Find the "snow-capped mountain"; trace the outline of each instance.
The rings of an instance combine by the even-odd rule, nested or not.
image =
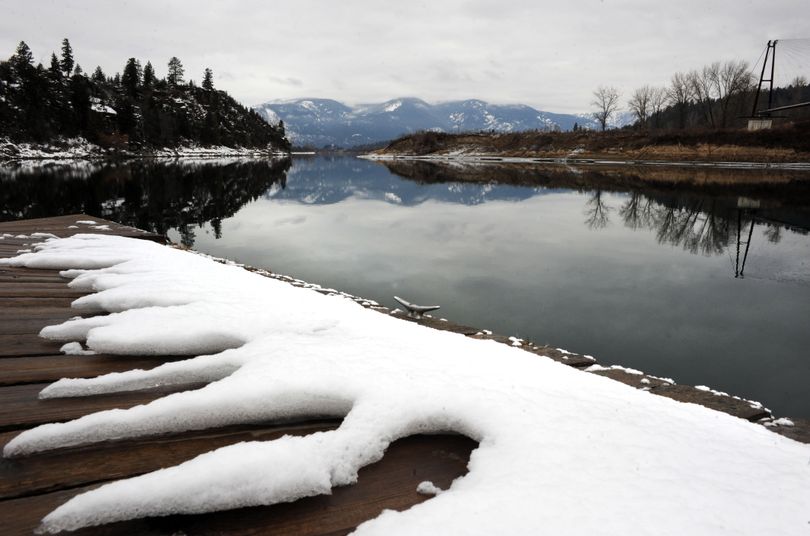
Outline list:
[[[576,123],[585,128],[597,128],[592,118],[568,114],[558,114],[541,111],[526,105],[496,105],[474,99],[431,104],[416,98],[400,98],[380,103],[364,104],[351,107],[337,101],[328,99],[297,99],[285,101],[271,101],[253,107],[269,123],[276,124],[283,119],[289,139],[298,146],[308,145],[318,147],[333,145],[343,147],[371,144],[394,139],[404,134],[422,130],[432,130],[448,132],[463,132],[489,130],[508,132],[528,130],[571,130]]]

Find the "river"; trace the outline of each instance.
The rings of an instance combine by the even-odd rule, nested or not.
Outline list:
[[[596,357],[603,364],[620,364],[690,385],[703,385],[759,401],[779,415],[810,417],[810,206],[802,195],[752,191],[739,195],[728,189],[707,195],[694,189],[645,187],[624,179],[615,187],[593,171],[570,168],[516,173],[493,166],[438,169],[414,166],[406,171],[351,157],[310,157],[279,165],[249,160],[170,163],[62,164],[0,168],[2,219],[30,218],[82,212],[161,232],[200,251],[279,272],[395,306],[394,294],[419,304],[441,304],[440,317]]]

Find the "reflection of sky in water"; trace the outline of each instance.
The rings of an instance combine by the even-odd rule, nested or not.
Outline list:
[[[441,303],[441,317],[594,355],[604,364],[619,363],[689,384],[703,384],[763,402],[779,414],[810,415],[810,360],[806,359],[810,338],[810,237],[783,229],[779,244],[767,241],[762,224],[755,228],[744,280],[734,278],[735,242],[718,255],[691,254],[678,245],[660,244],[653,229],[628,229],[617,213],[630,197],[626,194],[601,194],[610,218],[604,229],[590,229],[585,223],[591,195],[564,191],[538,193],[529,188],[499,187],[484,194],[489,201],[481,203],[482,185],[420,185],[395,178],[382,167],[360,161],[356,165],[380,176],[384,187],[376,192],[363,180],[363,190],[353,193],[341,175],[329,177],[329,165],[324,166],[325,191],[296,192],[295,165],[285,190],[274,192],[242,209],[222,224],[222,239],[215,240],[209,226],[196,233],[196,249],[354,293],[392,306],[394,293],[417,303]],[[473,205],[447,202],[438,193],[460,188]],[[310,168],[319,166],[318,160],[305,162]],[[315,202],[308,195],[322,196]]]

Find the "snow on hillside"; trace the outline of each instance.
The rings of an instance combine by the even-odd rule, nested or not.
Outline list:
[[[430,104],[417,98],[400,98],[380,103],[361,104],[351,107],[334,100],[310,98],[268,102],[254,107],[263,118],[276,125],[279,119],[284,121],[289,136],[297,145],[313,145],[318,147],[332,145],[346,147],[376,143],[393,139],[405,134],[423,130],[458,132],[489,130],[500,132],[513,132],[525,130],[571,130],[575,122],[584,127],[596,127],[593,118],[566,114],[556,114],[540,111],[525,105],[495,105],[476,99]]]
[[[66,239],[53,239],[1,264],[64,269],[72,288],[96,292],[74,302],[78,310],[107,310],[113,314],[71,320],[41,331],[49,339],[79,343],[101,354],[204,355],[165,364],[149,371],[136,370],[88,379],[63,379],[42,391],[42,398],[77,396],[188,382],[212,381],[202,389],[173,394],[132,409],[99,412],[69,422],[44,425],[21,433],[6,446],[4,456],[16,456],[74,445],[167,432],[328,415],[346,417],[338,429],[307,436],[238,444],[221,448],[174,467],[114,482],[77,496],[47,515],[41,529],[52,532],[143,516],[193,513],[294,500],[356,482],[358,469],[381,458],[390,443],[409,434],[456,431],[480,442],[469,462],[470,472],[433,499],[403,512],[388,511],[359,527],[356,534],[655,534],[806,535],[810,497],[810,447],[772,433],[761,426],[698,406],[663,398],[499,343],[431,329],[368,310],[338,295],[326,296],[184,251],[148,242],[111,236],[79,235]]]

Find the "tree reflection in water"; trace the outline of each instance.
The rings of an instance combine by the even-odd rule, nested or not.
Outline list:
[[[190,247],[195,243],[195,228],[209,222],[217,238],[222,236],[222,220],[232,216],[247,203],[258,198],[274,185],[286,187],[286,173],[290,166],[290,160],[231,159],[227,160],[193,160],[159,161],[141,160],[102,164],[83,162],[3,168],[0,177],[0,220],[24,219],[83,213],[162,234],[173,228],[178,230],[183,244]]]
[[[601,229],[607,226],[609,222],[609,215],[611,208],[604,202],[601,190],[595,190],[586,203],[586,207],[584,211],[586,218],[585,222],[588,227],[592,229]]]
[[[625,226],[634,230],[647,229],[654,230],[658,243],[678,246],[693,254],[714,255],[722,254],[735,246],[734,277],[743,278],[749,249],[757,224],[764,226],[763,234],[770,243],[780,243],[783,226],[770,222],[758,221],[757,208],[742,207],[732,208],[728,204],[712,198],[695,198],[674,203],[658,201],[646,196],[639,191],[633,191],[617,211]],[[609,216],[612,209],[606,202],[602,190],[593,190],[585,205],[586,225],[592,229],[603,229],[609,224]],[[743,198],[747,206],[751,201],[741,197],[738,206]],[[806,234],[807,230],[793,229]]]

